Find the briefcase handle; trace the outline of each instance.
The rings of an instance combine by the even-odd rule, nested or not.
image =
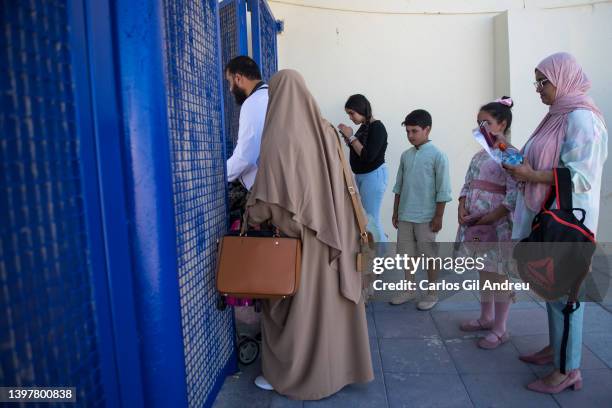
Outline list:
[[[248,221],[248,217],[249,209],[248,206],[243,216],[242,222],[241,223],[240,236],[244,236],[243,237],[247,236]],[[275,225],[274,228],[273,237],[278,238],[282,237],[281,236],[279,228]]]

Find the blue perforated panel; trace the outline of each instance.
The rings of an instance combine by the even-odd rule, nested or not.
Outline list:
[[[268,81],[274,73],[278,70],[277,63],[277,28],[275,20],[268,7],[265,0],[256,0],[259,2],[260,34],[261,59],[260,66],[264,80]]]
[[[3,24],[0,39],[0,92],[2,108],[0,112],[0,215],[1,219],[0,268],[0,384],[4,386],[75,386],[80,406],[104,406],[94,312],[88,245],[82,188],[83,176],[80,171],[79,140],[76,129],[74,85],[69,37],[70,30],[66,1],[22,1],[6,0],[0,2],[0,18]]]
[[[244,26],[241,22],[244,17],[243,10],[238,8],[245,6],[242,0],[228,0],[220,4],[219,15],[220,13],[220,22],[222,61],[223,67],[234,57],[245,54],[241,43],[241,36],[246,36],[246,33],[242,33]],[[237,140],[238,134],[239,116],[240,108],[236,103],[233,96],[229,90],[229,86],[224,79],[223,84],[224,95],[225,121],[226,149],[228,157],[231,156]]]
[[[168,114],[171,138],[173,183],[181,305],[189,406],[200,407],[208,401],[215,386],[233,352],[232,316],[229,310],[222,313],[216,310],[216,291],[214,281],[217,240],[226,230],[225,168],[220,67],[217,10],[217,0],[167,0],[166,15],[168,79]]]

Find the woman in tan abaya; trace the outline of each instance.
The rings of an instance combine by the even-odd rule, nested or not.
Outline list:
[[[302,238],[301,282],[297,294],[291,298],[264,302],[262,316],[262,375],[256,379],[256,384],[261,388],[274,390],[291,398],[305,400],[316,400],[332,395],[349,383],[372,381],[373,376],[364,303],[361,297],[361,277],[356,268],[356,255],[359,249],[359,232],[337,149],[337,136],[329,123],[322,118],[317,104],[308,90],[300,74],[292,70],[283,70],[274,75],[269,83],[269,103],[262,140],[258,173],[247,204],[251,224],[269,221],[289,236]]]

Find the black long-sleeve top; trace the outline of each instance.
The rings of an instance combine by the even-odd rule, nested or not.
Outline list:
[[[361,156],[357,155],[353,147],[350,148],[350,163],[352,171],[356,174],[361,174],[368,173],[375,170],[385,162],[385,154],[387,146],[387,133],[385,127],[380,120],[376,120],[367,125],[360,126],[355,135],[363,146]]]

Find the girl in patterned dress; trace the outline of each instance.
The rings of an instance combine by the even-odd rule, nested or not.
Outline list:
[[[512,214],[515,204],[517,191],[516,182],[483,148],[472,158],[459,199],[458,219],[459,225],[456,240],[459,243],[467,241],[466,233],[469,227],[475,225],[493,225],[498,242],[511,242],[512,224]],[[506,327],[512,292],[481,291],[481,313],[479,318],[463,322],[459,327],[464,331],[490,330],[488,334],[479,340],[478,347],[492,349],[508,341],[509,337]],[[477,123],[486,122],[492,134],[506,134],[511,127],[513,101],[508,97],[503,97],[481,107],[477,117]],[[507,280],[506,269],[502,260],[501,251],[495,249],[486,252],[485,268],[480,272],[481,288],[484,281],[503,282]],[[461,245],[461,251],[467,252],[468,245]],[[484,256],[480,252],[478,256]]]

